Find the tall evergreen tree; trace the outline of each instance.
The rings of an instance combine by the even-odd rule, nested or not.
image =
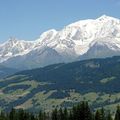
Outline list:
[[[77,111],[78,113],[76,106],[73,106],[72,111],[71,110],[73,120],[77,120],[78,116],[78,114]],[[79,120],[79,119],[78,118],[78,120]]]
[[[40,110],[38,117],[38,120],[44,120],[44,115],[42,111]]]
[[[52,112],[52,115],[51,116],[52,120],[58,120],[58,111],[56,107]]]
[[[112,116],[110,112],[110,110],[107,115],[106,120],[113,120]]]
[[[92,120],[93,116],[92,118],[92,113],[89,107],[87,102],[82,102],[76,106],[73,107],[72,112],[73,116],[73,120]]]
[[[73,120],[73,114],[71,110],[70,111],[69,116],[69,120]]]
[[[106,120],[106,118],[104,108],[101,109],[96,111],[95,116],[95,120]]]
[[[117,109],[115,115],[115,119],[113,120],[120,120],[120,106],[117,106]]]
[[[92,114],[90,108],[88,104],[88,102],[85,102],[83,101],[80,106],[80,114],[79,112],[80,116],[80,120],[92,120]]]
[[[9,114],[9,120],[16,120],[16,112],[14,108],[13,107]]]
[[[60,108],[58,112],[59,115],[58,116],[59,120],[64,120],[64,114],[62,108]]]
[[[101,120],[101,115],[99,110],[97,110],[95,114],[95,120]]]
[[[1,111],[0,116],[0,120],[7,120],[6,115],[3,111]]]
[[[66,107],[64,110],[64,116],[63,120],[68,120],[69,116],[68,118],[68,111]]]
[[[103,107],[101,110],[100,108],[101,116],[101,120],[106,120],[105,111]]]

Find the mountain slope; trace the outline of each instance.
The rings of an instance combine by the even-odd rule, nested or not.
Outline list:
[[[41,49],[36,49],[31,51],[29,54],[21,56],[11,57],[13,58],[9,59],[3,63],[1,64],[5,64],[5,65],[10,67],[15,66],[13,67],[17,69],[18,68],[22,70],[23,69],[28,69],[40,67],[49,65],[50,64],[59,63],[63,62],[62,58],[54,49],[47,47],[45,47]]]
[[[19,70],[11,68],[8,68],[4,66],[0,65],[0,79],[8,76],[14,74],[19,71]]]
[[[21,40],[20,41],[15,38],[10,38],[8,41],[0,45],[0,62],[6,61],[8,59],[15,56],[21,55],[21,56],[29,52],[32,47],[34,44],[33,42],[32,42]]]
[[[65,64],[66,63],[57,64],[41,68],[30,70],[25,71],[17,73],[3,80],[1,78],[0,83],[0,90],[1,88],[0,95],[0,103],[2,109],[8,110],[13,107],[20,108],[36,110],[39,108],[43,109],[44,108],[50,110],[56,106],[69,107],[73,104],[77,103],[82,100],[88,100],[93,107],[97,108],[104,105],[105,107],[110,108],[113,104],[114,108],[119,102],[120,104],[120,89],[119,85],[120,79],[120,57],[111,57],[113,58],[99,59],[93,59],[89,60],[81,61]]]
[[[22,64],[22,69],[37,68],[35,67],[45,66],[50,64],[66,62],[70,62],[80,60],[92,58],[98,58],[109,57],[117,55],[120,55],[120,20],[118,19],[104,15],[96,19],[81,20],[81,21],[76,22],[64,27],[62,30],[58,31],[54,30],[54,29],[47,31],[40,35],[40,36],[41,37],[36,40],[31,42],[29,41],[17,40],[13,38],[3,44],[0,45],[0,62],[2,65],[6,65],[9,67],[16,66],[16,68],[19,68]],[[52,54],[49,57],[48,54]],[[18,63],[15,61],[19,61]]]

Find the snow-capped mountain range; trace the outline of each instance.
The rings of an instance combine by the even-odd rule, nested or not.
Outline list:
[[[40,35],[40,36],[37,40],[33,41],[18,40],[15,38],[11,38],[6,42],[2,44],[0,44],[0,64],[10,67],[12,67],[22,69],[36,68],[37,67],[44,66],[56,63],[64,62],[68,62],[86,59],[93,58],[98,58],[109,57],[113,56],[120,55],[120,19],[115,18],[108,16],[104,15],[96,19],[94,19],[82,20],[71,24],[63,28],[62,30],[58,31],[54,30],[54,29],[47,31]]]

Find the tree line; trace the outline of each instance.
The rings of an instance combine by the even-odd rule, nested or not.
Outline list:
[[[0,114],[0,120],[120,120],[120,106],[117,106],[117,107],[116,111],[114,115],[112,115],[110,111],[105,111],[105,109],[103,108],[99,109],[95,111],[92,111],[89,106],[88,104],[89,103],[84,101],[82,102],[81,102],[77,105],[72,107],[71,109],[67,108],[60,108],[58,109],[56,108],[50,112],[41,111],[37,114],[34,114],[30,112],[26,111],[22,109],[17,110],[13,108],[10,112],[3,112],[3,110]]]

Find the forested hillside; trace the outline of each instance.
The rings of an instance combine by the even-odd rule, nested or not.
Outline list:
[[[118,56],[119,57],[115,57],[103,59],[93,59],[89,60],[81,61],[65,64],[66,63],[57,64],[41,68],[30,70],[20,72],[6,78],[0,80],[0,105],[1,109],[8,111],[13,107],[17,108],[17,109],[21,108],[26,109],[32,111],[37,111],[45,109],[50,111],[56,107],[57,106],[64,108],[65,107],[72,107],[73,104],[76,104],[84,100],[88,101],[91,106],[95,109],[103,106],[107,108],[107,109],[111,109],[111,107],[113,111],[120,102],[120,84],[119,86],[120,80],[120,57]]]

